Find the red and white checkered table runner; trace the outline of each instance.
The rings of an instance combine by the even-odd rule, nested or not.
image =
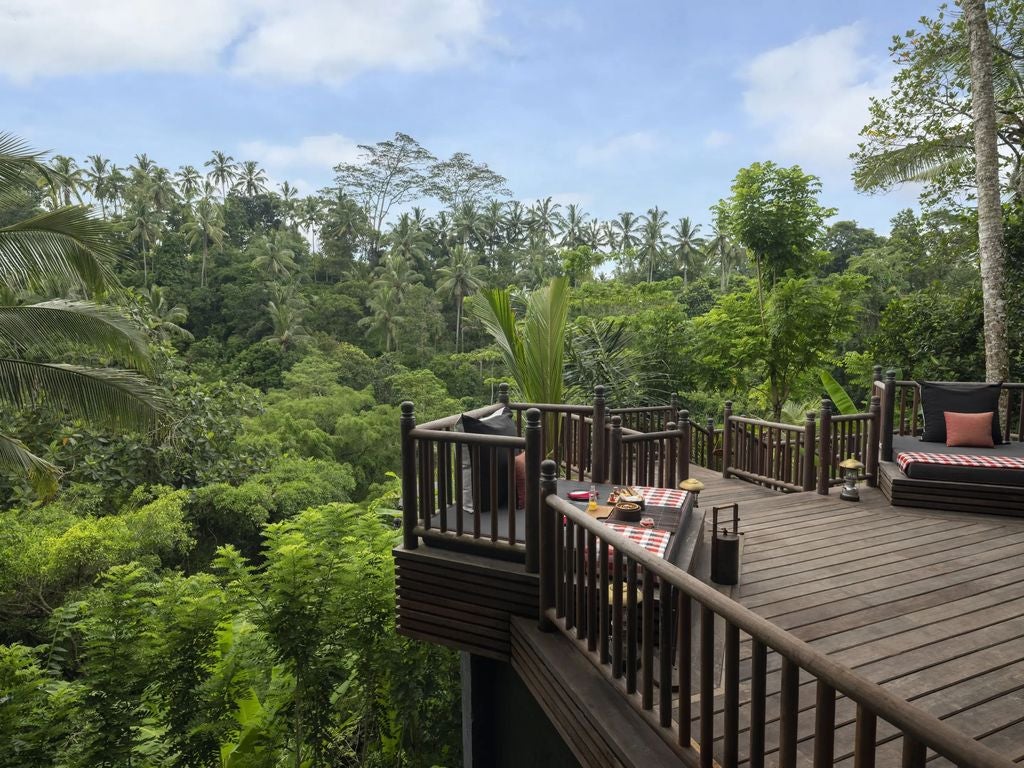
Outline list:
[[[957,466],[989,468],[1024,469],[1024,458],[1020,457],[972,455],[960,455],[913,452],[903,452],[897,455],[897,463],[900,469],[905,472],[910,463],[920,463]]]
[[[663,557],[672,534],[668,531],[610,522],[605,522],[607,527],[623,535],[658,557]],[[614,548],[609,545],[609,564],[614,556]]]
[[[644,497],[646,505],[661,507],[676,508],[682,508],[687,496],[687,491],[662,488],[631,486],[640,495]]]

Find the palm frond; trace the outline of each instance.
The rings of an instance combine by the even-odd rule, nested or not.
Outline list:
[[[144,432],[155,428],[166,407],[166,400],[162,391],[134,372],[108,368],[99,369],[72,365],[39,363],[0,357],[0,398],[20,407],[39,406],[82,417],[117,428],[133,429]]]
[[[11,198],[13,190],[18,188],[33,187],[38,178],[50,179],[51,173],[43,162],[44,154],[30,149],[24,141],[8,133],[0,132],[0,202],[5,202]]]
[[[523,327],[524,374],[529,388],[540,403],[561,403],[564,380],[563,373],[566,322],[569,308],[569,281],[565,276],[552,279],[548,285],[532,293],[527,302],[526,318]]]
[[[86,345],[102,352],[118,364],[149,373],[152,368],[145,333],[129,320],[110,307],[79,301],[54,300],[28,306],[0,306],[0,342],[12,350],[44,352],[51,357],[58,351],[71,350]]]
[[[911,181],[931,181],[952,167],[970,159],[973,151],[972,133],[967,132],[939,141],[921,141],[907,146],[881,152],[859,161],[854,173],[855,184],[860,190],[887,189],[896,184]]]
[[[22,442],[10,436],[0,433],[0,472],[12,475],[22,475],[27,477],[33,488],[39,496],[46,498],[51,496],[57,491],[57,479],[61,472],[56,466],[32,453]]]
[[[464,306],[470,315],[478,319],[497,344],[510,374],[523,391],[524,398],[531,399],[534,393],[526,391],[522,368],[523,360],[523,344],[516,327],[516,318],[512,306],[510,295],[507,290],[491,289],[466,298]]]
[[[55,275],[78,281],[94,292],[101,292],[119,286],[110,265],[117,254],[117,246],[105,221],[91,217],[85,207],[71,206],[43,213],[0,229],[0,280],[18,287],[30,288],[46,278]]]

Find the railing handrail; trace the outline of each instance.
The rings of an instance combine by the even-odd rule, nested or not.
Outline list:
[[[628,430],[631,434],[623,434],[621,442],[628,443],[648,441],[652,441],[660,439],[675,438],[682,436],[685,430],[678,427],[673,430],[666,430],[655,432],[639,432],[632,430]],[[624,428],[623,433],[628,432]]]
[[[779,429],[801,433],[805,431],[804,425],[796,425],[778,422],[773,422],[764,420],[754,417],[747,417],[732,415],[729,420],[734,423],[753,425],[775,429]]]
[[[495,435],[427,429],[422,427],[416,427],[409,431],[409,436],[413,438],[439,442],[477,444],[499,447],[510,447],[525,448],[526,442],[525,436]]]
[[[512,402],[507,404],[512,411],[524,411],[535,408],[543,413],[549,413],[554,412],[578,415],[591,415],[594,409],[592,405],[556,404],[545,404]]]
[[[904,387],[911,386],[919,388],[918,380],[895,380],[895,385]],[[1002,388],[1019,389],[1024,389],[1024,382],[1001,382]],[[939,382],[939,380],[929,380],[941,383],[949,383],[979,385],[991,384],[995,382]],[[884,382],[879,381],[875,384],[884,386]]]
[[[639,564],[647,571],[668,582],[691,598],[838,691],[946,758],[960,765],[990,768],[1013,768],[1016,764],[983,744],[946,724],[931,714],[914,706],[845,666],[831,659],[811,646],[663,559],[655,556],[628,538],[589,516],[553,493],[543,500],[544,504]],[[542,509],[544,515],[552,513]]]
[[[630,407],[630,406],[614,408],[610,408],[607,412],[611,415],[621,415],[625,413],[647,413],[666,412],[671,413],[674,407],[670,405],[661,405],[659,406],[642,406]]]
[[[832,424],[845,422],[864,421],[869,421],[872,417],[871,412],[859,412],[854,414],[833,414],[831,420]]]

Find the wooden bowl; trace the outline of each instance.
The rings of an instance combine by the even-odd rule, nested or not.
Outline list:
[[[640,520],[642,512],[640,505],[630,502],[620,500],[615,506],[614,510],[615,514],[614,519],[625,522],[635,522]]]

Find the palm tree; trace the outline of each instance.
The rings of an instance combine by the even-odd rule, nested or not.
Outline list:
[[[642,256],[648,261],[648,282],[653,282],[655,273],[656,264],[661,254],[664,243],[664,230],[667,223],[666,212],[656,206],[648,210],[647,215],[643,220]]]
[[[728,289],[730,275],[736,268],[741,265],[746,255],[742,247],[730,240],[727,235],[720,230],[717,225],[712,225],[712,237],[707,241],[704,253],[708,263],[719,268],[720,290],[724,294]]]
[[[178,185],[178,189],[182,197],[189,203],[202,192],[202,184],[203,178],[199,171],[192,165],[184,165],[175,175],[175,179]]]
[[[570,203],[567,208],[564,218],[563,216],[561,238],[559,245],[563,248],[573,248],[586,243],[586,220],[589,215],[582,211],[581,206],[575,203]]]
[[[244,197],[252,197],[267,192],[267,176],[265,171],[259,167],[256,161],[248,160],[243,162],[237,172],[236,179],[233,189]]]
[[[108,199],[112,202],[114,209],[114,214],[120,216],[122,209],[129,180],[123,171],[116,164],[112,164],[107,181]]]
[[[398,346],[398,332],[403,319],[400,315],[400,299],[392,286],[385,284],[377,285],[377,290],[367,303],[372,314],[360,320],[359,324],[367,329],[367,336],[376,336],[384,340],[385,352],[390,352]]]
[[[226,198],[228,186],[232,184],[237,175],[237,165],[233,162],[234,158],[218,150],[214,150],[211,159],[205,162],[203,166],[211,169],[208,176],[215,185],[219,185],[222,193],[222,199]]]
[[[222,244],[225,235],[222,208],[209,196],[204,196],[198,202],[183,226],[182,231],[189,243],[190,247],[194,249],[201,245],[202,250],[201,273],[200,287],[205,287],[209,248],[211,243],[219,248]]]
[[[479,211],[472,202],[465,202],[459,206],[453,215],[453,226],[456,239],[463,247],[479,251],[485,239],[484,223]]]
[[[606,234],[607,235],[605,226],[598,219],[590,219],[584,228],[583,233],[583,242],[596,252],[600,251],[601,247],[607,244]]]
[[[296,346],[300,346],[311,338],[301,324],[302,314],[301,310],[294,302],[288,301],[279,303],[272,300],[266,305],[266,310],[271,327],[270,334],[263,339],[266,343],[280,346],[282,350],[286,352]]]
[[[99,154],[88,155],[89,166],[84,169],[84,176],[87,181],[88,189],[94,200],[100,204],[102,216],[106,218],[106,201],[108,193],[107,184],[111,169],[109,160],[102,158]]]
[[[672,244],[671,251],[678,269],[684,277],[684,285],[688,284],[689,275],[697,272],[697,260],[705,243],[698,235],[701,225],[693,225],[689,217],[682,217],[671,229],[669,240]]]
[[[256,254],[251,263],[254,268],[264,272],[270,278],[289,278],[298,267],[296,256],[291,239],[286,232],[276,231],[261,237],[253,244],[252,249]]]
[[[172,179],[167,169],[160,167],[154,167],[151,172],[148,181],[145,186],[146,195],[153,206],[154,210],[162,212],[168,211],[177,199],[177,192]]]
[[[298,190],[287,181],[284,181],[279,187],[283,210],[286,224],[294,230],[297,222],[296,215],[298,204]]]
[[[529,210],[527,214],[527,225],[529,230],[530,238],[536,242],[548,245],[554,241],[555,234],[561,226],[562,217],[558,212],[561,205],[553,202],[553,198],[549,196],[536,202]]]
[[[506,366],[525,401],[539,403],[563,403],[565,341],[569,304],[568,280],[564,277],[556,277],[546,286],[531,293],[527,299],[525,313],[521,321],[513,310],[510,290],[491,289],[469,299],[468,311],[479,320],[498,345]],[[557,415],[547,414],[554,417],[545,426],[546,450],[550,452],[557,443],[558,435]]]
[[[391,256],[400,258],[413,265],[420,266],[426,264],[426,253],[428,245],[428,239],[426,234],[408,213],[403,213],[385,237],[385,241],[389,247]]]
[[[160,235],[159,218],[156,213],[144,201],[138,201],[130,217],[129,222],[132,226],[129,235],[130,241],[139,247],[143,263],[144,274],[143,279],[144,283],[148,282],[148,273],[147,250],[151,248]]]
[[[618,214],[617,218],[611,222],[611,228],[614,233],[614,241],[617,251],[624,252],[632,248],[636,248],[640,241],[636,231],[640,221],[635,214],[629,211],[625,211]]]
[[[477,262],[475,255],[457,245],[453,250],[448,264],[438,269],[437,273],[439,280],[437,288],[438,292],[455,299],[457,316],[456,321],[456,351],[461,350],[462,327],[462,312],[464,299],[483,285],[484,270]]]
[[[0,344],[4,348],[0,363],[0,398],[15,407],[48,407],[62,414],[74,414],[121,429],[150,430],[157,422],[164,405],[161,395],[140,376],[129,370],[40,362],[39,357],[91,348],[111,360],[143,372],[152,370],[144,333],[111,308],[91,302],[55,300],[31,306],[0,306]],[[69,280],[95,295],[120,291],[110,266],[117,254],[117,245],[106,222],[94,218],[81,206],[64,206],[0,228],[0,277],[7,292],[30,288],[54,277]],[[0,134],[0,206],[14,200],[19,188],[29,188],[52,174],[40,156],[12,135]],[[39,494],[54,492],[58,470],[12,436],[0,433],[0,469],[27,477]]]
[[[402,256],[392,253],[385,260],[379,274],[378,278],[374,281],[373,286],[378,289],[386,287],[393,291],[395,298],[399,303],[405,298],[405,294],[411,286],[423,280],[423,276],[414,271],[409,261]]]
[[[52,158],[49,166],[52,173],[48,175],[51,208],[55,209],[62,206],[70,206],[74,202],[81,204],[82,200],[80,190],[83,185],[83,171],[77,165],[73,158],[62,155],[57,155]]]
[[[520,248],[525,243],[528,218],[527,210],[520,201],[514,200],[506,204],[506,211],[504,219],[505,239],[506,243],[514,249]]]
[[[187,308],[181,305],[170,305],[163,288],[155,284],[147,288],[140,289],[140,294],[144,301],[142,308],[146,325],[160,340],[167,341],[173,337],[185,339],[190,341],[194,339],[193,335],[179,324],[186,322],[188,315]]]

